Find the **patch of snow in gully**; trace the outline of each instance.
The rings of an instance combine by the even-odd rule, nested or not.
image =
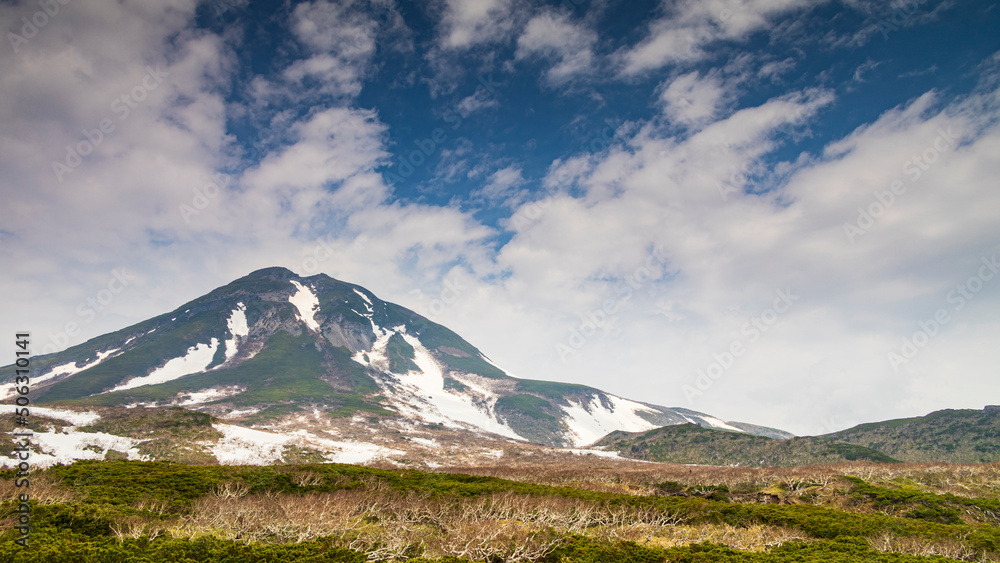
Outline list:
[[[366,306],[369,311],[369,313],[373,312],[372,305],[372,301],[367,295],[355,288],[353,291],[358,295],[366,302]]]
[[[239,337],[246,337],[249,333],[247,318],[245,313],[246,309],[244,304],[241,302],[237,304],[237,308],[233,310],[227,322],[227,326],[233,338],[225,340],[225,356],[227,362],[238,353],[237,344]]]
[[[130,389],[142,386],[164,383],[192,374],[204,371],[212,361],[219,343],[218,339],[213,337],[209,344],[198,344],[188,349],[187,355],[169,360],[165,365],[155,370],[146,376],[133,378],[126,383],[115,387],[111,392]]]
[[[402,333],[403,339],[414,348],[414,362],[420,371],[411,371],[398,377],[400,389],[396,389],[397,406],[402,410],[410,410],[429,422],[438,422],[452,426],[458,423],[519,440],[524,440],[513,429],[498,420],[487,406],[485,410],[466,395],[456,394],[444,389],[444,375],[441,367],[417,337]],[[399,390],[406,391],[400,396]]]
[[[298,311],[301,320],[311,329],[315,331],[319,331],[320,327],[314,316],[319,309],[319,300],[310,288],[304,286],[297,281],[291,280],[291,283],[299,290],[289,297],[289,302],[293,304]]]

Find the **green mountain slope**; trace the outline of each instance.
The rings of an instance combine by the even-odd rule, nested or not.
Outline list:
[[[893,458],[868,448],[835,442],[818,437],[806,437],[783,440],[722,430],[709,429],[691,424],[664,427],[641,433],[613,432],[594,445],[618,452],[624,457],[651,461],[707,465],[726,465],[782,467],[839,463],[849,461],[865,460],[879,462],[896,462]]]
[[[913,462],[945,461],[955,463],[980,463],[1000,461],[1000,406],[989,406],[982,410],[943,410],[919,417],[864,424],[842,431],[822,436],[825,438],[875,449],[902,461]]]

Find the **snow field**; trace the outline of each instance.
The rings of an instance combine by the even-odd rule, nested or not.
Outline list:
[[[109,451],[113,450],[125,453],[129,460],[146,460],[146,456],[140,455],[136,446],[143,441],[104,433],[77,432],[71,429],[68,433],[52,432],[35,433],[31,440],[41,453],[33,453],[30,459],[31,466],[36,469],[43,469],[58,464],[69,464],[79,460],[103,460]],[[0,457],[0,466],[11,467],[16,466],[18,462],[10,457]],[[87,447],[96,447],[102,451],[98,452]]]
[[[305,430],[300,430],[287,434],[279,434],[226,424],[215,424],[214,428],[223,434],[223,438],[211,450],[221,464],[236,465],[266,465],[281,461],[285,445],[295,445],[321,450],[329,462],[359,464],[396,455],[403,455],[404,452],[372,443],[348,441],[335,441],[318,437]]]

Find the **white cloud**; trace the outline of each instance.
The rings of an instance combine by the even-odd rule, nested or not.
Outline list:
[[[790,58],[779,61],[771,61],[764,64],[759,68],[757,75],[761,78],[775,80],[795,67],[796,63],[794,59]]]
[[[479,90],[477,92],[462,99],[457,105],[458,112],[464,119],[472,114],[486,109],[499,107],[499,102],[496,97],[482,95]]]
[[[866,79],[866,74],[876,69],[881,63],[869,59],[864,63],[856,68],[853,74],[853,82],[864,82]]]
[[[292,61],[275,77],[256,76],[249,82],[248,91],[257,106],[285,106],[321,96],[331,96],[348,99],[360,94],[365,79],[373,72],[372,60],[378,49],[405,51],[413,47],[409,43],[409,32],[392,2],[384,0],[317,0],[296,5],[287,22],[293,36],[301,47],[301,57]]]
[[[749,34],[768,27],[771,17],[815,4],[804,0],[684,0],[680,2],[662,2],[664,15],[650,24],[648,35],[636,45],[619,53],[621,73],[626,76],[635,75],[660,68],[670,63],[697,61],[707,56],[706,46],[718,40],[740,40],[746,38]]]
[[[514,26],[515,4],[514,0],[444,0],[443,15],[441,23],[441,47],[447,49],[464,49],[505,38],[511,31]]]
[[[571,22],[567,16],[545,12],[531,19],[518,39],[516,57],[520,59],[538,56],[555,60],[554,64],[546,71],[545,78],[551,85],[560,85],[579,75],[592,73],[596,70],[593,48],[597,40],[597,34],[581,25]]]
[[[724,100],[725,92],[723,85],[718,76],[710,74],[702,77],[698,71],[679,76],[671,81],[661,92],[660,99],[664,106],[664,112],[672,121],[689,126],[707,122],[715,116]]]
[[[505,206],[512,207],[519,203],[525,195],[524,190],[519,189],[526,182],[519,167],[511,165],[499,170],[490,175],[486,185],[472,194],[476,197],[480,197],[492,203],[501,203]]]

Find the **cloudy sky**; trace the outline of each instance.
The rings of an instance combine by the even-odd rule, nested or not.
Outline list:
[[[990,1],[622,0],[488,0],[259,2],[252,0],[46,0],[0,3],[6,45],[0,47],[0,276],[1,336],[31,330],[36,352],[57,350],[167,311],[258,268],[277,265],[352,282],[449,326],[518,377],[585,383],[634,399],[816,435],[864,422],[1000,403],[1000,39],[1000,8]]]

